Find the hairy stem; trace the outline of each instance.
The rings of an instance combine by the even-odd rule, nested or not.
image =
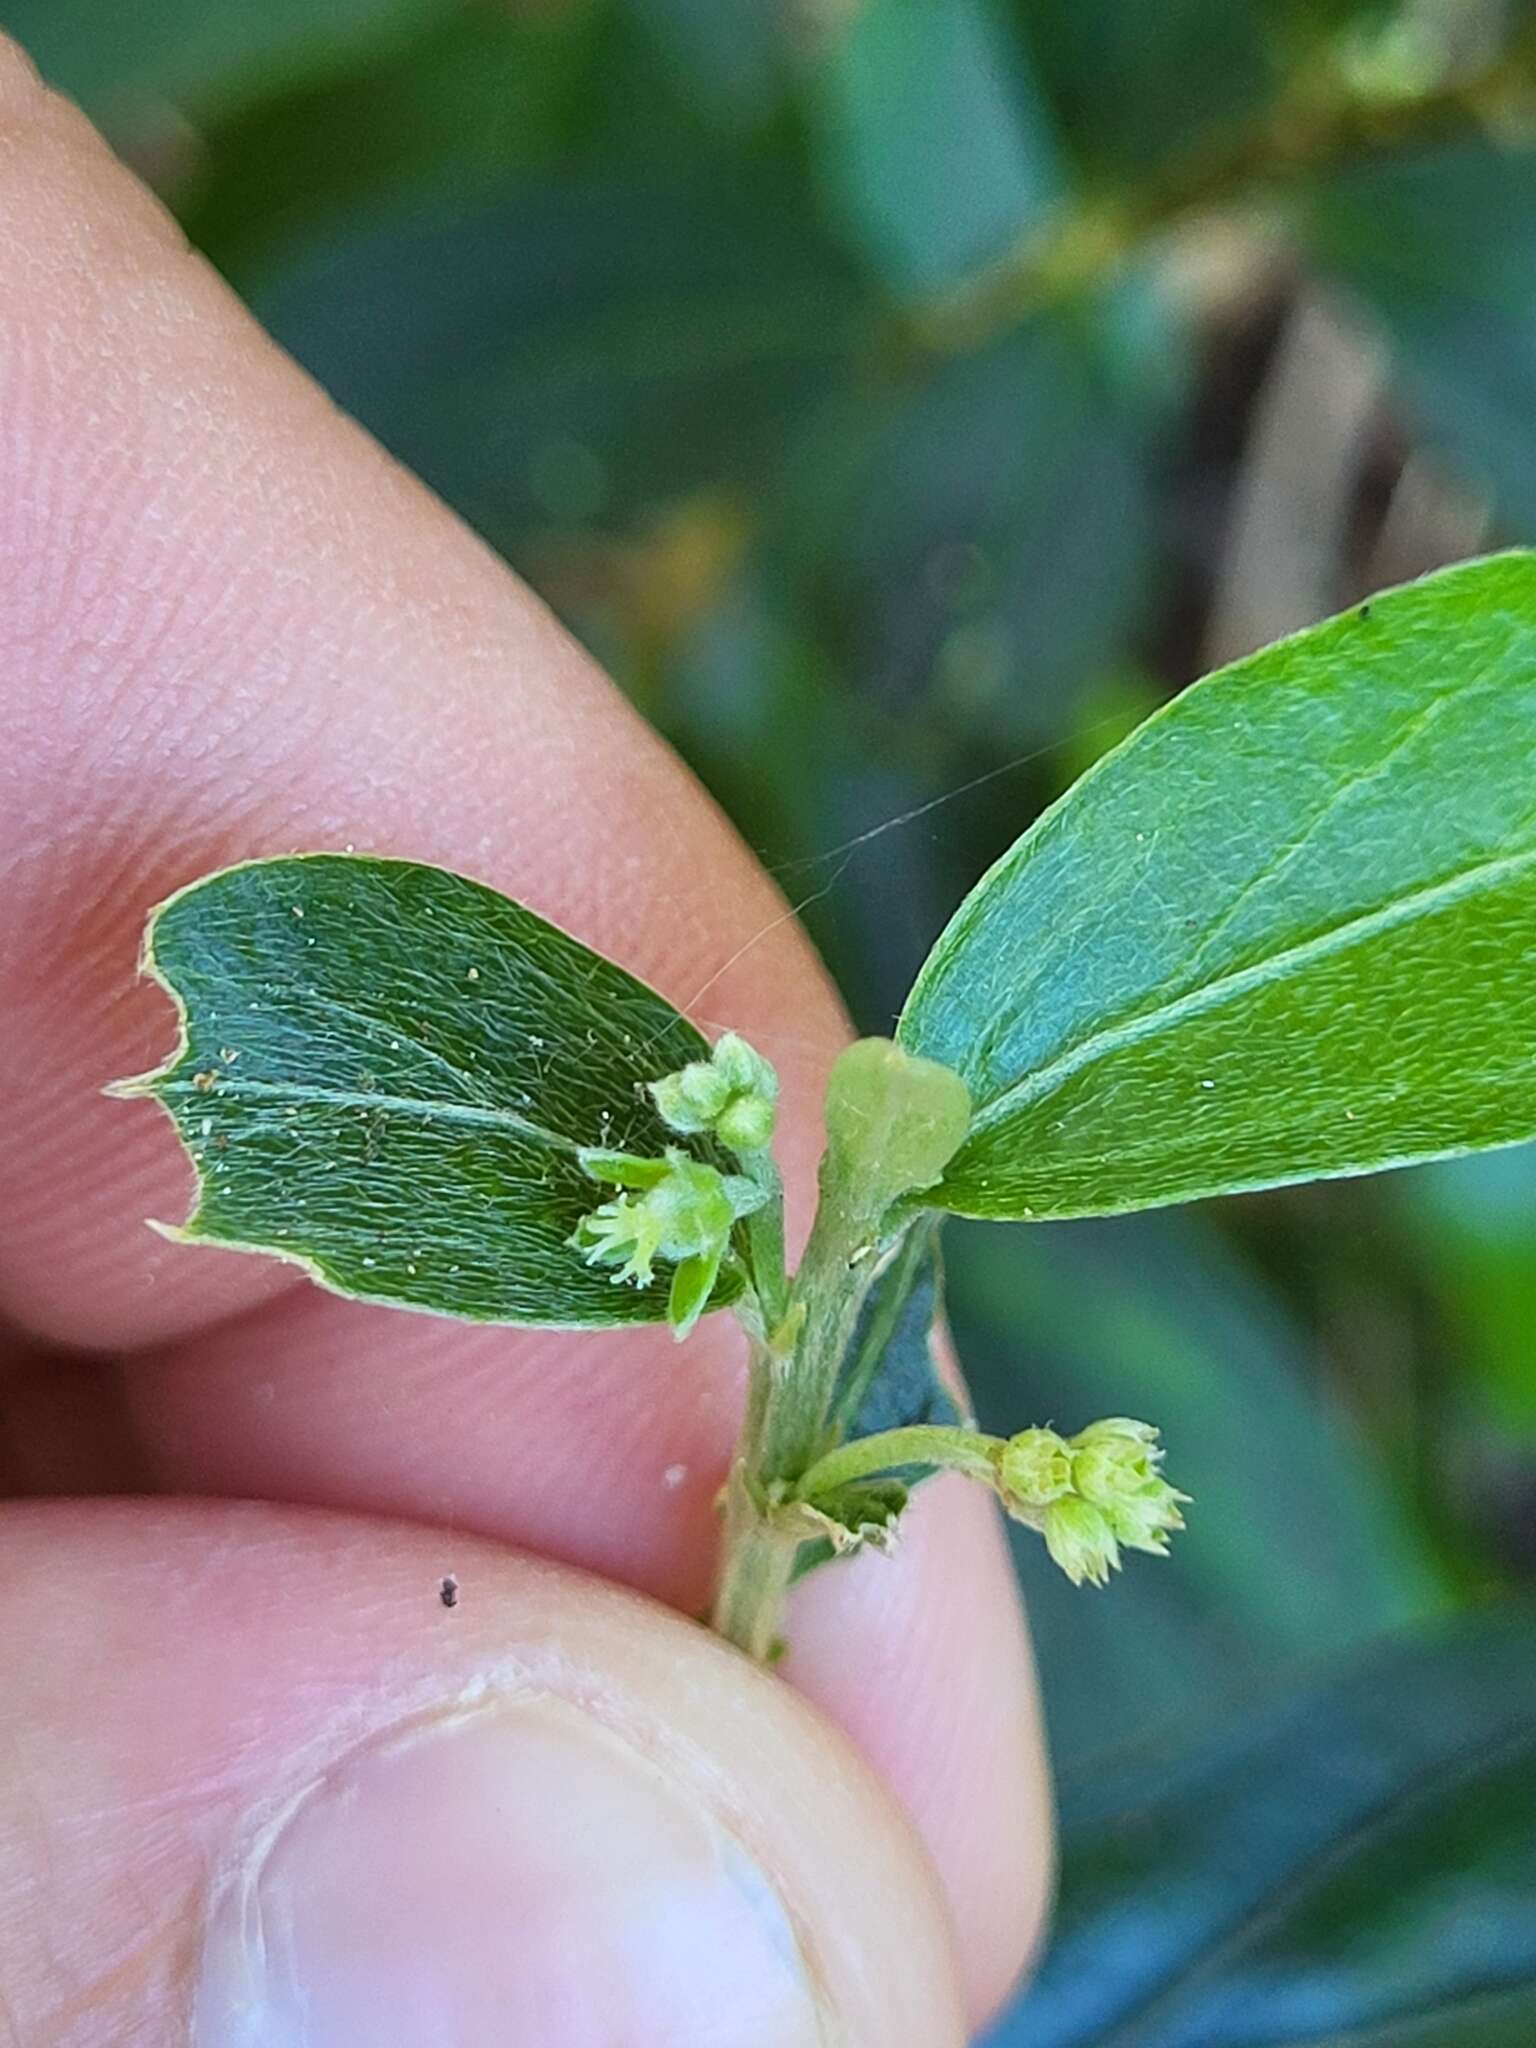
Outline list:
[[[747,1411],[726,1496],[721,1575],[712,1620],[715,1630],[759,1660],[770,1658],[779,1639],[783,1608],[800,1539],[774,1525],[773,1508],[822,1447],[838,1375],[876,1260],[854,1260],[856,1233],[824,1202],[788,1298],[787,1308],[765,1337],[752,1337]]]
[[[794,1481],[821,1449],[841,1365],[877,1262],[870,1256],[861,1258],[861,1233],[824,1199],[791,1292],[794,1339],[782,1376],[780,1398],[775,1401],[763,1442],[764,1477],[769,1480]]]
[[[772,1662],[780,1648],[782,1615],[798,1547],[797,1539],[775,1528],[758,1503],[744,1468],[738,1464],[727,1490],[723,1567],[711,1623],[717,1632],[759,1662]]]
[[[796,1488],[796,1497],[808,1500],[846,1484],[908,1465],[934,1465],[958,1471],[989,1484],[995,1479],[995,1454],[1003,1449],[1002,1440],[950,1425],[914,1425],[881,1432],[838,1446],[817,1460],[804,1474]]]
[[[858,1320],[887,1246],[900,1257],[899,1235],[885,1222],[896,1202],[914,1189],[929,1186],[961,1143],[971,1118],[971,1099],[960,1077],[944,1066],[908,1054],[890,1040],[857,1040],[838,1057],[829,1076],[826,1103],[827,1148],[821,1164],[817,1215],[782,1315],[758,1296],[745,1305],[742,1318],[754,1343],[748,1412],[727,1492],[725,1548],[715,1626],[755,1656],[762,1656],[778,1637],[780,1613],[808,1520],[792,1509],[797,1483],[809,1467],[836,1447],[841,1428],[834,1412],[845,1361],[857,1376],[859,1361],[851,1357]]]

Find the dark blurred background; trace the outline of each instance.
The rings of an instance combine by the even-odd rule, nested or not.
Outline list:
[[[1512,0],[143,0],[0,0],[0,20],[93,115],[285,345],[518,567],[693,764],[798,903],[865,1029],[886,1030],[931,939],[969,882],[1093,757],[1190,677],[1387,582],[1536,533],[1536,21]],[[1069,1830],[1061,1935],[1039,1989],[997,2036],[1012,2045],[1529,2048],[1536,2038],[1536,1651],[1519,1590],[1536,1572],[1536,1154],[1516,1151],[1383,1178],[1277,1192],[1117,1223],[952,1232],[952,1312],[985,1419],[1155,1417],[1198,1509],[1168,1564],[1137,1564],[1104,1595],[1076,1595],[1021,1544]]]

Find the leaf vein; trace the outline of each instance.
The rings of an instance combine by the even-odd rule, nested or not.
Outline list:
[[[435,1099],[404,1097],[368,1091],[337,1089],[313,1085],[224,1077],[218,1084],[218,1094],[225,1099],[279,1101],[344,1110],[354,1109],[412,1116],[423,1120],[510,1131],[557,1150],[574,1153],[579,1149],[577,1142],[552,1131],[511,1110]],[[193,1082],[163,1082],[155,1091],[163,1097],[181,1096],[206,1105],[210,1096]]]
[[[1356,772],[1332,790],[1298,835],[1247,881],[1202,938],[1184,971],[1196,974],[1216,943],[1253,895],[1286,871],[1338,811],[1360,788],[1386,775],[1392,764],[1456,698],[1441,695],[1413,715],[1374,762]]]
[[[1257,962],[1218,977],[1167,1002],[1137,1013],[1085,1038],[1042,1067],[1025,1076],[983,1106],[972,1125],[971,1139],[1045,1098],[1089,1064],[1153,1035],[1168,1025],[1215,1008],[1284,977],[1297,968],[1340,953],[1396,927],[1436,913],[1536,866],[1536,847],[1483,862],[1329,928]]]

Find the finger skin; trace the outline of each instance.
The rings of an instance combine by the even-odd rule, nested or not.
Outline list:
[[[165,1000],[133,972],[146,911],[177,886],[237,857],[343,845],[451,864],[509,891],[682,1001],[758,1035],[785,1071],[788,1163],[805,1177],[822,1072],[845,1032],[833,996],[775,893],[696,785],[523,586],[284,359],[73,111],[41,90],[15,59],[0,59],[0,645],[10,725],[27,743],[0,750],[0,1087],[16,1105],[0,1200],[0,1311],[63,1343],[125,1345],[193,1329],[294,1286],[275,1264],[212,1252],[196,1263],[144,1233],[142,1218],[185,1213],[189,1172],[150,1108],[96,1100],[104,1083],[152,1063],[168,1040]],[[760,932],[737,968],[718,970]]]
[[[720,1815],[784,1898],[845,2025],[842,2048],[957,2048],[963,2028],[943,1910],[924,1856],[870,1771],[795,1695],[704,1632],[633,1596],[486,1544],[300,1510],[188,1503],[13,1507],[0,1512],[0,1536],[10,1568],[0,1589],[0,1636],[17,1647],[0,1700],[0,2005],[15,2040],[64,2048],[116,2048],[184,2039],[209,1897],[283,1807],[330,1770],[391,1732],[488,1704],[548,1697],[595,1719]],[[445,1612],[437,1589],[449,1558],[459,1576],[459,1606]],[[101,1678],[112,1672],[112,1712],[100,1712]]]
[[[162,1484],[190,1491],[273,1495],[409,1515],[496,1535],[655,1593],[691,1614],[704,1612],[719,1532],[714,1506],[739,1417],[738,1377],[721,1372],[718,1326],[659,1357],[638,1358],[639,1337],[604,1341],[602,1365],[579,1345],[500,1332],[445,1332],[432,1322],[307,1296],[218,1330],[162,1360],[134,1359],[120,1377],[138,1443]],[[790,1602],[787,1677],[838,1721],[885,1774],[925,1839],[954,1903],[974,2015],[980,2020],[1000,2002],[1037,1937],[1049,1896],[1051,1820],[1035,1688],[1005,1549],[991,1502],[964,1479],[936,1479],[913,1500],[898,1553],[841,1564],[807,1580]],[[387,1398],[379,1394],[379,1344],[386,1328],[404,1326]],[[379,1341],[357,1343],[356,1316],[379,1323]]]
[[[478,1332],[333,1302],[271,1262],[163,1244],[141,1220],[185,1214],[189,1173],[157,1110],[99,1100],[100,1084],[153,1063],[168,1044],[169,1009],[132,971],[145,910],[172,889],[225,860],[336,845],[445,862],[503,887],[645,976],[707,1023],[731,1023],[776,1057],[785,1078],[784,1150],[795,1229],[806,1225],[821,1078],[846,1028],[814,959],[720,816],[520,583],[284,360],[90,132],[0,46],[0,667],[20,748],[0,749],[0,1088],[9,1139],[0,1163],[0,1310],[54,1344],[134,1350],[121,1378],[152,1484],[380,1510],[525,1541],[696,1609],[715,1540],[710,1508],[739,1410],[740,1352],[728,1322],[713,1318],[680,1354],[663,1332],[572,1342],[537,1333]],[[942,1488],[921,1506],[901,1559],[808,1585],[793,1623],[795,1680],[854,1735],[918,1825],[949,1891],[972,2012],[991,2009],[1036,1936],[1049,1859],[1034,1696],[1008,1575],[984,1501]]]

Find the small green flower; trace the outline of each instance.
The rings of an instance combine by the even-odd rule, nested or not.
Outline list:
[[[1075,1586],[1087,1581],[1100,1587],[1107,1584],[1111,1572],[1119,1567],[1120,1561],[1116,1538],[1108,1520],[1100,1509],[1075,1494],[1068,1494],[1044,1509],[1043,1531],[1049,1554]]]
[[[1180,1506],[1190,1498],[1172,1487],[1160,1474],[1163,1451],[1153,1426],[1115,1416],[1095,1423],[1068,1440],[1048,1428],[1024,1430],[1005,1442],[994,1441],[990,1454],[996,1488],[1009,1515],[1044,1534],[1050,1554],[1075,1585],[1085,1580],[1102,1586],[1119,1566],[1122,1547],[1160,1555],[1167,1554],[1169,1533],[1184,1527]]]
[[[626,1195],[615,1198],[582,1217],[569,1243],[583,1253],[587,1265],[617,1265],[619,1269],[610,1276],[614,1284],[630,1282],[637,1286],[648,1286],[654,1278],[653,1261],[659,1256],[665,1232],[665,1220],[648,1196],[638,1200]]]
[[[1004,1444],[998,1457],[999,1486],[1006,1505],[1011,1508],[1044,1508],[1071,1491],[1073,1484],[1073,1458],[1065,1439],[1049,1428],[1033,1428],[1018,1433]]]
[[[624,1192],[582,1217],[568,1242],[592,1265],[612,1265],[614,1284],[651,1285],[657,1260],[676,1265],[669,1301],[669,1317],[679,1338],[687,1335],[709,1301],[736,1220],[762,1205],[765,1192],[744,1177],[726,1175],[677,1148],[668,1148],[661,1159],[593,1150],[580,1154],[583,1168],[594,1177],[636,1192]]]
[[[648,1089],[664,1122],[679,1134],[696,1135],[709,1131],[731,1095],[728,1081],[712,1061],[698,1061],[648,1084]]]
[[[771,1064],[735,1033],[726,1032],[716,1044],[708,1060],[694,1062],[648,1085],[658,1112],[669,1128],[683,1135],[710,1133],[735,1152],[762,1151],[771,1143],[775,1125],[778,1078]]]
[[[1101,1511],[1120,1544],[1157,1555],[1166,1553],[1168,1533],[1184,1526],[1179,1507],[1189,1498],[1169,1485],[1158,1473],[1163,1454],[1155,1428],[1127,1418],[1111,1418],[1095,1423],[1072,1440],[1072,1484],[1078,1495]]]

